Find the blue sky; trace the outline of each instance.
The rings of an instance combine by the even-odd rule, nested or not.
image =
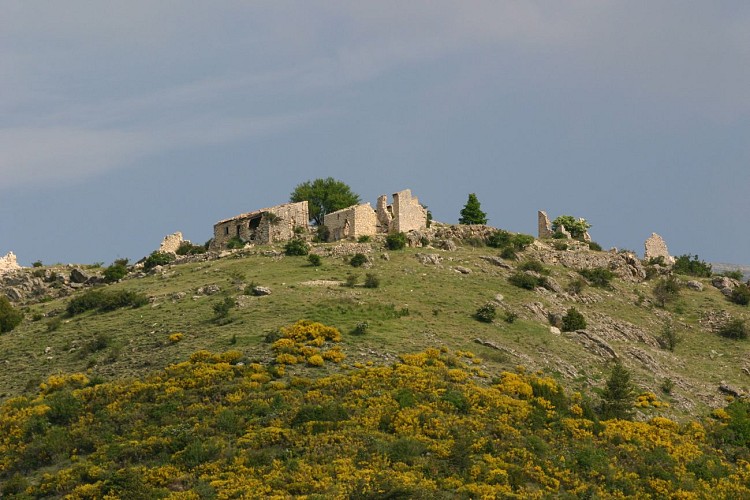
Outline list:
[[[208,240],[215,220],[286,201],[295,185],[309,179],[332,176],[349,184],[364,200],[374,202],[377,196],[409,187],[443,222],[456,222],[469,193],[476,193],[493,226],[535,234],[537,210],[586,217],[599,244],[642,251],[643,241],[654,231],[664,236],[673,254],[691,253],[711,261],[750,265],[750,3],[739,1],[389,1],[212,1],[44,2],[3,0],[0,21],[0,255],[12,249],[25,266],[38,259],[48,262],[110,262],[119,256],[137,259],[156,249],[163,236],[178,230],[195,243]]]

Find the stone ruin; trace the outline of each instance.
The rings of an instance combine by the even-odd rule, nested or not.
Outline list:
[[[291,240],[295,235],[297,231],[305,232],[309,231],[309,213],[307,200],[302,202],[283,204],[243,214],[217,222],[214,226],[214,236],[210,246],[212,250],[225,248],[230,240],[237,238],[244,243],[265,244]]]
[[[165,253],[176,254],[182,243],[186,241],[183,237],[182,233],[178,231],[170,235],[165,236],[158,250],[161,253]]]
[[[654,233],[644,242],[644,260],[648,261],[653,258],[663,257],[666,265],[673,265],[675,262],[675,258],[670,255],[665,241],[661,236],[656,233]]]
[[[538,211],[538,239],[553,238],[556,233],[560,233],[567,239],[571,239],[572,237],[569,231],[562,225],[554,231],[550,220],[545,211]],[[586,230],[583,235],[583,241],[588,242],[592,241],[590,234]]]
[[[386,195],[379,196],[375,210],[368,202],[353,206],[325,215],[324,224],[329,230],[329,241],[335,241],[348,238],[353,238],[398,232],[420,231],[427,227],[427,211],[419,202],[418,197],[413,197],[409,188],[392,195],[393,203],[388,205]]]
[[[21,267],[17,262],[17,258],[15,254],[11,251],[4,256],[0,258],[0,274],[2,274],[20,269]]]

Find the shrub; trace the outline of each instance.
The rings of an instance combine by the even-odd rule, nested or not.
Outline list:
[[[518,314],[512,311],[506,309],[504,317],[505,322],[506,322],[510,324],[514,323],[518,317]]]
[[[569,283],[567,289],[568,293],[573,294],[580,294],[584,290],[587,285],[587,282],[581,278],[576,278]]]
[[[311,266],[317,267],[322,265],[322,259],[320,255],[314,254],[309,254],[308,257],[308,262],[309,262]]]
[[[748,305],[750,302],[750,288],[745,284],[741,284],[734,288],[729,298],[734,303],[741,305]]]
[[[58,316],[56,316],[49,320],[46,324],[46,328],[47,332],[52,332],[58,330],[62,324],[62,320],[63,319]]]
[[[601,268],[585,269],[580,270],[579,273],[589,281],[593,286],[603,288],[609,288],[611,280],[614,276],[614,273],[608,269],[599,267]]]
[[[516,258],[517,257],[515,249],[512,247],[504,247],[500,253],[500,257],[506,260],[512,260]]]
[[[491,303],[486,303],[477,309],[474,316],[476,320],[487,323],[492,323],[496,316],[496,306]]]
[[[719,328],[718,334],[726,338],[738,340],[746,339],[748,335],[747,327],[744,319],[738,319],[731,319]]]
[[[673,270],[676,273],[700,277],[710,277],[712,274],[712,270],[711,265],[699,259],[698,255],[691,256],[686,254],[687,255],[682,255],[676,258]]]
[[[721,273],[720,275],[726,277],[740,281],[740,280],[744,279],[744,275],[742,271],[738,269],[734,270],[728,270]]]
[[[348,274],[345,280],[345,286],[350,287],[354,287],[356,284],[358,280],[358,275],[354,274]]]
[[[602,246],[597,243],[593,241],[592,241],[588,243],[589,249],[593,251],[602,251]]]
[[[327,226],[323,225],[318,225],[316,229],[316,233],[314,239],[315,242],[323,242],[323,243],[328,241],[330,237],[330,230]]]
[[[507,247],[511,245],[511,241],[512,235],[510,232],[503,230],[499,230],[494,233],[488,237],[487,241],[487,245],[494,248],[502,248]]]
[[[371,237],[368,235],[362,235],[357,238],[358,243],[366,243],[371,241]]]
[[[553,244],[553,248],[556,250],[560,251],[564,251],[568,249],[568,245],[566,242],[562,241],[554,241]]]
[[[681,339],[678,335],[671,321],[665,323],[662,329],[660,337],[657,338],[658,343],[662,348],[670,351],[674,351],[674,350]]]
[[[661,385],[661,390],[666,394],[671,394],[675,384],[673,380],[671,378],[667,378],[665,379],[664,379]]]
[[[552,221],[552,228],[557,233],[561,226],[564,226],[574,239],[579,239],[583,238],[584,234],[591,226],[585,219],[581,218],[576,219],[575,217],[568,215],[561,215]]]
[[[220,322],[228,317],[231,310],[235,306],[235,301],[230,297],[226,297],[221,301],[213,304],[212,308],[214,312],[214,321]]]
[[[357,254],[353,255],[349,262],[351,266],[356,267],[360,267],[368,262],[368,260],[369,260],[367,256],[361,253],[355,253]]]
[[[144,263],[144,270],[148,271],[152,269],[157,266],[161,266],[166,265],[172,262],[175,258],[172,254],[161,252],[155,251],[147,257]]]
[[[362,335],[366,334],[369,328],[369,324],[366,322],[358,322],[352,332],[353,335]]]
[[[523,250],[534,242],[534,237],[530,235],[518,233],[514,235],[511,239],[511,244],[515,250]]]
[[[524,271],[532,271],[541,274],[549,274],[549,270],[543,266],[541,262],[531,259],[533,260],[528,260],[522,263],[518,266],[519,270]]]
[[[375,274],[371,273],[367,273],[365,277],[364,286],[366,288],[378,288],[380,284],[380,279]]]
[[[309,251],[309,245],[303,240],[298,238],[294,238],[286,243],[284,247],[285,254],[288,256],[303,256],[308,255]]]
[[[586,322],[584,317],[575,307],[571,307],[562,318],[562,331],[574,331],[587,328]]]
[[[239,236],[235,236],[228,240],[225,246],[229,249],[241,249],[245,247],[246,244]]]
[[[23,314],[12,306],[8,298],[3,295],[0,295],[0,333],[6,333],[11,331],[21,323],[23,319]]]
[[[118,281],[126,276],[128,272],[127,266],[129,261],[127,258],[115,260],[113,264],[109,266],[105,269],[103,274],[105,282],[110,283]]]
[[[525,289],[529,290],[533,290],[537,287],[542,286],[543,280],[530,274],[523,272],[516,272],[507,279],[513,285]]]
[[[43,262],[40,260],[38,260],[32,263],[32,267],[36,268],[43,267]]]
[[[653,293],[657,303],[660,307],[665,307],[666,303],[675,300],[679,296],[680,284],[674,276],[669,276],[659,280],[654,287]]]
[[[387,236],[385,241],[386,247],[390,250],[399,250],[405,248],[406,244],[406,235],[402,232],[397,233],[392,233]]]
[[[88,291],[81,295],[70,300],[65,310],[70,317],[91,310],[97,310],[101,312],[106,312],[127,307],[138,308],[148,303],[148,296],[131,290],[119,290],[115,291],[97,289]]]
[[[176,252],[177,255],[191,255],[202,254],[207,251],[206,247],[201,245],[195,245],[188,241],[183,241],[178,248]]]

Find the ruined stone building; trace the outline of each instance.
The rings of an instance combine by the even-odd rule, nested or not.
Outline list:
[[[410,190],[406,189],[392,195],[392,204],[388,205],[386,195],[379,196],[375,210],[369,203],[352,206],[326,215],[324,219],[324,224],[329,230],[329,242],[347,238],[357,238],[361,236],[370,236],[380,233],[405,232],[425,229],[427,225],[427,211],[419,202],[418,197],[413,197]]]
[[[295,231],[306,232],[309,228],[308,224],[309,218],[308,201],[284,204],[243,214],[217,222],[214,226],[214,237],[211,245],[212,249],[224,248],[231,239],[237,238],[246,243],[264,244],[291,240],[295,235]]]

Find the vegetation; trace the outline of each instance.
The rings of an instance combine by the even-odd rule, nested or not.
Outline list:
[[[69,316],[74,316],[88,311],[95,310],[99,312],[108,312],[127,307],[136,308],[140,307],[148,303],[148,297],[144,294],[129,290],[92,289],[71,299],[66,307],[66,311]]]
[[[570,234],[572,238],[582,240],[584,235],[591,226],[584,218],[576,218],[570,215],[561,215],[552,221],[552,228],[556,233],[560,231],[561,227],[564,227]]]
[[[323,225],[325,215],[360,203],[360,199],[359,195],[355,194],[348,185],[331,177],[323,179],[319,178],[312,181],[306,181],[296,186],[290,196],[290,202],[297,202],[308,201],[309,219],[319,226]]]
[[[601,268],[585,269],[580,270],[579,272],[592,286],[603,288],[611,288],[611,281],[615,276],[613,272],[608,269],[599,267]]]
[[[103,275],[105,282],[110,283],[118,281],[126,276],[128,272],[128,267],[129,259],[125,258],[121,258],[116,260],[109,266],[105,269]]]
[[[602,396],[602,406],[601,413],[603,418],[629,419],[632,415],[634,407],[634,402],[635,388],[631,380],[631,373],[618,361],[614,365],[608,378]]]
[[[566,314],[562,318],[562,331],[566,332],[580,330],[585,329],[587,325],[586,321],[584,317],[575,307],[572,307],[567,310]]]
[[[482,322],[488,323],[492,323],[496,316],[496,306],[492,303],[486,303],[478,308],[474,315],[476,319]]]
[[[704,261],[699,259],[698,255],[691,256],[686,254],[680,256],[675,259],[675,263],[672,269],[674,273],[699,277],[710,277],[712,274],[712,266]]]
[[[518,271],[511,275],[508,279],[509,283],[517,287],[529,290],[533,290],[538,287],[543,287],[546,283],[545,277],[538,277],[526,272]]]
[[[460,212],[459,224],[486,224],[488,220],[486,216],[486,213],[481,210],[481,206],[475,193],[469,194],[467,202]]]
[[[378,276],[373,273],[366,273],[366,274],[363,286],[366,288],[378,288],[380,285],[380,280]]]
[[[158,266],[163,266],[169,264],[175,260],[175,256],[169,253],[155,251],[147,257],[143,263],[144,267],[144,270],[148,271]]]
[[[664,325],[662,329],[661,333],[657,340],[662,348],[673,352],[678,344],[681,340],[681,338],[678,334],[672,322],[668,320]]]
[[[386,247],[390,250],[399,250],[405,248],[406,244],[406,236],[402,231],[397,233],[392,233],[388,235],[385,240]]]
[[[23,321],[23,313],[15,309],[11,304],[7,297],[1,294],[0,295],[0,333],[5,333],[10,332],[18,326]]]
[[[743,305],[748,305],[750,302],[750,287],[745,284],[741,284],[733,289],[729,299],[736,304]]]
[[[744,275],[742,271],[740,269],[736,269],[734,270],[728,270],[721,273],[720,275],[726,277],[737,280],[739,281],[744,279]]]
[[[717,330],[720,336],[736,340],[745,340],[748,336],[748,329],[744,319],[736,318],[728,321]]]
[[[543,264],[539,261],[534,259],[529,259],[519,264],[518,269],[522,271],[530,271],[535,272],[539,274],[547,275],[550,273],[549,269],[545,268]]]
[[[246,243],[246,242],[242,240],[239,236],[235,236],[233,237],[227,241],[226,245],[227,249],[233,250],[236,249],[241,249],[245,247]]]
[[[193,255],[202,254],[207,251],[207,247],[204,245],[195,245],[188,241],[183,241],[180,245],[176,251],[177,255]]]
[[[679,281],[673,276],[671,275],[661,279],[654,285],[653,293],[656,303],[660,307],[665,307],[668,302],[671,302],[677,299],[681,287]]]
[[[361,253],[355,253],[351,258],[349,262],[352,267],[360,267],[367,263],[368,263],[369,260],[367,256]]]
[[[284,245],[284,249],[285,255],[290,256],[303,256],[308,255],[310,248],[308,244],[302,239],[298,238],[293,238]]]
[[[320,255],[314,254],[309,254],[308,257],[308,261],[312,267],[317,267],[322,265],[322,259]]]

